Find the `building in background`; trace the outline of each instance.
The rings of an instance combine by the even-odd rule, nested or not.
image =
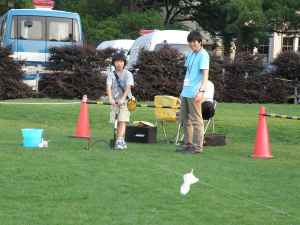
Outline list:
[[[299,42],[300,32],[299,32],[289,31],[291,32],[281,33],[276,33],[274,32],[269,39],[269,43],[268,62],[272,63],[275,58],[282,52],[289,51],[293,51],[297,52],[300,50],[299,47]]]

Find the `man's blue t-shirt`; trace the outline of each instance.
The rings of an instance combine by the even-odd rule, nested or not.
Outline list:
[[[194,98],[197,94],[202,83],[203,77],[203,70],[209,69],[209,55],[206,50],[202,48],[201,50],[197,52],[193,52],[189,53],[185,61],[186,73],[184,81],[183,88],[181,94],[182,97]]]

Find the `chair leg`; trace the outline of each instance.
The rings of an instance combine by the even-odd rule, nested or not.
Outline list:
[[[206,123],[205,127],[204,128],[204,135],[205,135],[210,125],[211,121],[212,120],[208,120]]]
[[[176,145],[179,145],[180,134],[181,128],[181,123],[179,123],[177,129],[176,137],[175,142]]]
[[[182,134],[180,140],[180,142],[183,142],[184,140],[184,134]]]
[[[166,130],[166,126],[165,121],[162,121],[162,127],[164,136],[167,141],[168,139],[168,138]]]

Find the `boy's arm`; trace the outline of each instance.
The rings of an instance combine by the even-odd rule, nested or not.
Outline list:
[[[125,90],[121,99],[120,100],[120,104],[124,103],[128,95],[128,94],[131,90],[131,85],[128,85]]]
[[[112,96],[112,79],[110,75],[108,75],[106,83],[106,91],[109,101],[110,104],[114,105],[115,103],[115,102]]]
[[[121,103],[125,102],[126,99],[128,95],[131,90],[131,89],[134,85],[133,75],[130,73],[129,72],[127,82],[126,86],[127,85],[125,90],[121,99]]]
[[[113,87],[109,84],[107,84],[106,90],[109,101],[110,104],[114,105],[115,103],[114,99],[112,97],[112,92],[111,87]]]

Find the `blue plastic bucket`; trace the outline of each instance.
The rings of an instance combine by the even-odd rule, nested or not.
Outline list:
[[[42,141],[42,139],[43,129],[39,129],[25,128],[27,129],[22,129],[23,142],[23,146],[27,148],[34,148],[39,147],[39,145]]]

